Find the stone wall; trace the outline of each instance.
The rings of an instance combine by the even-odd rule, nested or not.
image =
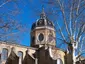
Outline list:
[[[18,56],[18,53],[19,51],[23,53],[22,61],[25,57],[27,48],[28,49],[32,51],[29,51],[29,53],[30,53],[34,52],[32,50],[36,50],[35,49],[31,47],[23,46],[16,44],[8,43],[4,42],[0,42],[0,50],[1,58],[0,56],[1,64],[5,64],[6,62],[6,60],[2,60],[2,54],[3,56],[2,51],[3,49],[7,49],[8,51],[8,55],[7,56],[9,57],[11,53],[12,49],[17,56]],[[20,59],[20,58],[19,57],[19,59]]]

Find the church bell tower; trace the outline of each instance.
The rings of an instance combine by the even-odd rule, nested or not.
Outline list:
[[[34,23],[33,24],[31,30],[31,47],[40,47],[45,45],[52,46],[56,46],[56,36],[54,26],[52,22],[47,18],[45,14],[45,13],[43,8],[41,15],[40,14],[40,19],[38,20]]]

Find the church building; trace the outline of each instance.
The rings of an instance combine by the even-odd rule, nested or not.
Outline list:
[[[49,20],[45,14],[45,13],[43,10],[40,16],[39,20],[37,20],[37,21],[33,23],[31,30],[30,37],[31,35],[31,43],[30,47],[24,46],[17,44],[10,43],[6,42],[0,42],[0,64],[72,64],[72,62],[70,58],[71,58],[70,55],[67,54],[66,52],[56,47],[56,36],[55,27],[53,23]],[[69,56],[69,60],[68,57],[68,55]]]

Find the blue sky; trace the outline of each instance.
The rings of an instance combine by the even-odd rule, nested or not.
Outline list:
[[[15,20],[20,23],[24,25],[26,24],[26,27],[29,31],[29,32],[26,32],[19,35],[21,37],[19,41],[18,42],[23,45],[30,46],[30,32],[31,27],[33,22],[35,22],[38,18],[39,20],[39,16],[41,12],[42,8],[42,4],[41,3],[40,5],[38,0],[37,1],[27,0],[22,1],[24,0],[13,0],[11,1],[12,0],[8,0],[10,1],[6,3],[4,2],[9,1],[7,0],[0,0],[0,5],[3,5],[1,4],[5,3],[4,5],[0,7],[0,15],[6,14],[5,15],[4,17],[3,15],[3,17],[6,22],[7,18],[7,17],[11,17],[10,18]],[[12,12],[10,11],[17,11],[15,10],[19,10],[19,13],[17,15],[13,15],[11,14]]]

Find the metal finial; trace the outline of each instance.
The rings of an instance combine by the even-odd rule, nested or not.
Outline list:
[[[44,11],[44,7],[42,5],[42,12],[40,16],[42,18],[46,18],[46,16]]]
[[[42,7],[42,13],[44,13],[44,7]]]

